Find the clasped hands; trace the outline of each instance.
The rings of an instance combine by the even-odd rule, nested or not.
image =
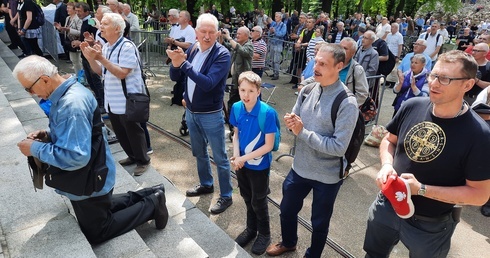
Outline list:
[[[181,47],[176,47],[178,48],[174,50],[168,49],[166,51],[167,55],[172,61],[173,68],[174,67],[180,67],[185,60],[186,60],[187,56]]]
[[[35,141],[43,142],[47,142],[48,140],[48,134],[46,131],[42,130],[39,130],[32,132],[27,135],[27,138],[17,143],[17,145],[22,154],[26,156],[32,156],[30,150],[31,144]]]
[[[289,130],[293,132],[293,134],[297,136],[303,128],[303,123],[300,117],[297,115],[293,113],[286,113],[284,117],[284,121],[286,126]]]

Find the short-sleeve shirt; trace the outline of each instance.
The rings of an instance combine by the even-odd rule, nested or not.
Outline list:
[[[185,29],[181,29],[181,26],[178,27],[173,33],[173,38],[176,39],[184,38],[184,42],[188,42],[189,43],[194,44],[196,40],[196,36],[195,31],[192,27],[193,26],[188,25]]]
[[[254,49],[254,53],[258,54],[261,56],[257,59],[252,59],[252,68],[257,68],[257,69],[266,67],[265,66],[265,59],[267,52],[267,46],[265,42],[261,37],[260,39],[253,41],[252,41]]]
[[[21,27],[23,27],[27,19],[27,11],[31,11],[32,13],[32,19],[31,23],[28,28],[29,29],[35,29],[39,28],[39,26],[35,20],[35,17],[37,8],[36,3],[35,3],[31,0],[25,0],[24,3],[19,3],[18,8],[21,23]]]
[[[457,117],[448,119],[438,118],[432,114],[432,105],[429,98],[411,98],[404,103],[393,119],[386,126],[387,130],[398,137],[396,146],[393,166],[399,175],[403,173],[412,173],[421,183],[438,186],[465,186],[466,180],[479,181],[490,179],[490,173],[488,173],[488,162],[485,153],[490,153],[490,127],[474,111],[470,110]],[[411,197],[415,207],[415,214],[430,217],[439,217],[449,213],[455,205],[415,195]]]
[[[141,70],[139,66],[139,54],[134,43],[125,38],[121,38],[117,41],[123,40],[118,44],[117,42],[111,46],[107,43],[103,45],[102,51],[102,55],[112,63],[117,64],[119,67],[132,69],[130,73],[125,78],[127,90],[128,93],[145,93],[144,83],[141,74]],[[102,67],[104,82],[104,89],[105,103],[104,103],[106,110],[110,109],[112,113],[122,115],[120,114],[125,114],[126,108],[126,98],[123,92],[121,79],[118,78],[103,67]]]
[[[276,119],[276,113],[269,109],[267,110],[265,119],[264,132],[261,132],[258,122],[258,116],[261,108],[261,104],[258,100],[251,112],[247,112],[242,101],[239,101],[234,104],[230,112],[230,123],[234,126],[238,128],[238,134],[240,146],[239,147],[241,156],[251,152],[261,147],[265,144],[265,134],[273,133],[277,132]],[[263,170],[271,167],[272,155],[270,152],[260,157],[247,161],[244,166],[249,169],[254,170]],[[235,114],[235,105],[238,105],[239,114]]]
[[[398,56],[398,49],[399,45],[403,45],[403,37],[401,33],[398,32],[394,34],[392,33],[388,34],[387,39],[386,37],[386,42],[389,50],[394,56]]]

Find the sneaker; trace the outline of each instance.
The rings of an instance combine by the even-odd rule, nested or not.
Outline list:
[[[279,76],[274,76],[270,79],[273,80],[278,80],[279,78]]]
[[[135,176],[139,176],[145,173],[150,165],[150,162],[147,163],[149,164],[137,164],[136,168],[134,169],[133,174]]]
[[[135,161],[129,157],[126,158],[122,160],[119,160],[118,163],[123,166],[128,166],[136,163],[136,161]]]
[[[485,217],[490,217],[490,201],[485,204],[486,205],[481,206],[481,211],[482,215],[487,216]]]
[[[298,84],[296,84],[291,87],[293,89],[297,89],[298,88]]]
[[[253,229],[246,228],[235,240],[235,241],[239,246],[243,247],[247,245],[251,240],[255,239],[257,235],[257,231],[251,230]]]
[[[110,133],[112,132],[108,130],[107,133],[107,138],[108,144],[113,144],[118,142],[117,136],[113,133]]]
[[[406,219],[411,217],[414,213],[415,209],[413,203],[411,199],[411,193],[409,184],[404,179],[397,176],[389,176],[386,182],[382,187],[381,191],[390,202],[393,208],[399,217]]]
[[[217,201],[217,203],[210,209],[211,213],[215,214],[219,214],[223,212],[229,207],[233,204],[232,198],[226,198],[220,197]]]
[[[165,193],[161,190],[157,190],[155,193],[156,198],[157,197],[158,201],[158,205],[159,206],[155,207],[154,218],[156,228],[160,230],[165,228],[167,224],[169,216],[168,210],[166,206],[166,200]]]
[[[297,96],[299,93],[296,91],[293,93]]]
[[[149,149],[148,147],[147,154],[148,155],[150,155],[154,153],[153,149],[150,147]]]
[[[214,187],[212,186],[208,186],[210,187],[200,185],[196,185],[195,187],[186,191],[186,196],[190,197],[197,196],[204,194],[207,194],[215,192],[214,191]]]
[[[282,245],[282,242],[280,242],[269,246],[266,250],[266,253],[270,256],[278,256],[286,252],[294,251],[296,250],[296,246],[290,247],[286,247]]]
[[[271,238],[270,235],[268,235],[258,234],[257,238],[254,243],[251,250],[253,254],[259,255],[263,254],[266,250],[268,246],[269,246],[271,242]]]

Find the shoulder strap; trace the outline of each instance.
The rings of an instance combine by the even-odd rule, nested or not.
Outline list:
[[[304,89],[302,96],[302,100],[301,103],[303,103],[306,98],[311,92],[316,84],[317,83],[312,83],[310,84],[305,86]]]
[[[258,122],[260,129],[261,132],[265,134],[264,130],[265,126],[265,123],[267,110],[269,107],[267,104],[262,101],[260,101],[260,107],[258,117]]]
[[[337,115],[341,102],[348,97],[347,92],[344,90],[342,90],[336,97],[333,103],[331,113],[331,118],[333,126],[335,127],[335,123],[336,121]]]
[[[426,31],[425,38],[425,40],[427,40],[429,35]]]

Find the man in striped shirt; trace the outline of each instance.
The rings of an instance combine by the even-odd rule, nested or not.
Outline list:
[[[251,31],[251,35],[253,46],[252,69],[252,71],[262,77],[263,73],[263,70],[265,66],[265,58],[267,54],[267,46],[265,42],[262,38],[263,29],[259,26],[255,26]]]

